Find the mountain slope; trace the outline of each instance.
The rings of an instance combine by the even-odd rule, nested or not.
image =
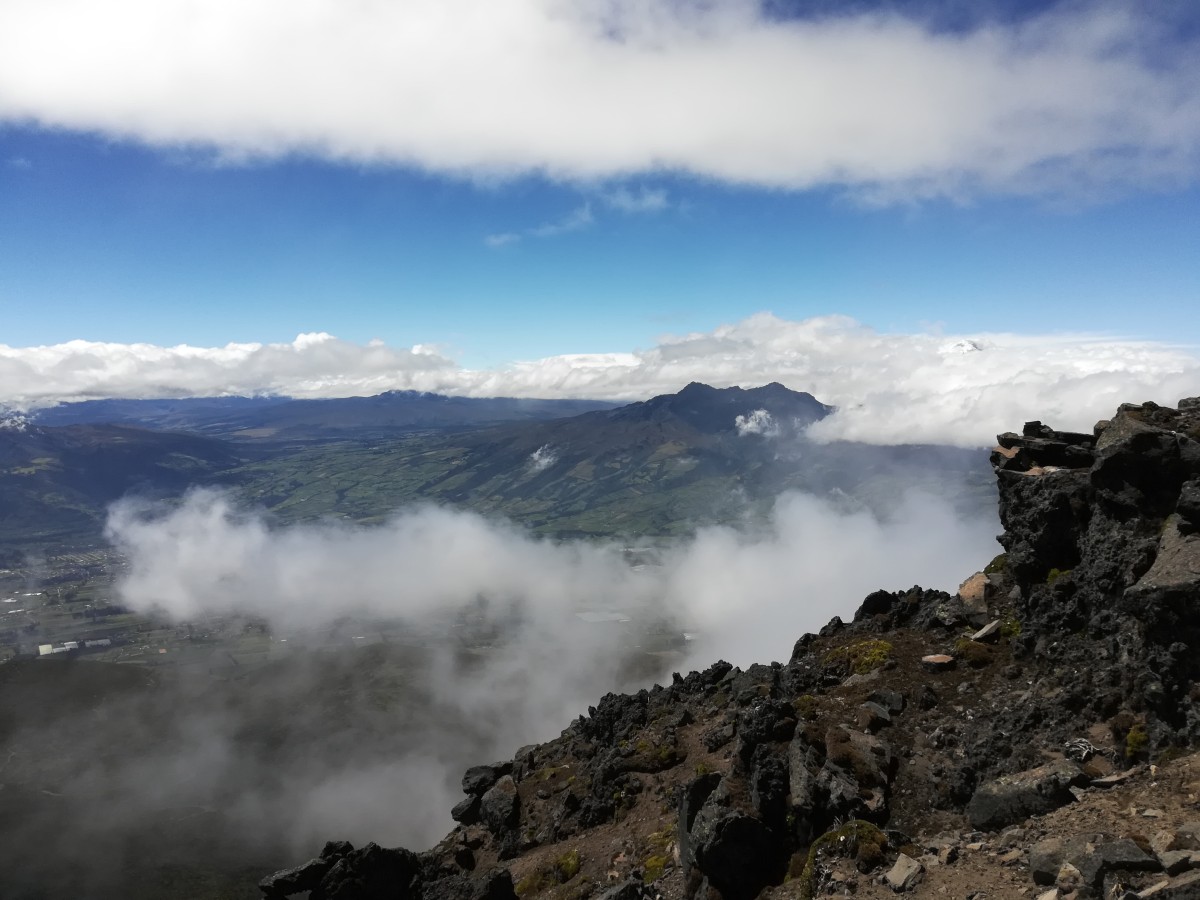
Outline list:
[[[81,425],[62,427],[29,427],[24,429],[0,428],[0,535],[6,542],[21,543],[98,534],[103,524],[105,506],[132,491],[155,496],[176,494],[193,484],[210,482],[247,458],[225,442],[195,435],[156,432],[116,425]]]
[[[509,517],[542,532],[563,535],[685,533],[701,525],[735,521],[764,511],[782,490],[798,489],[885,509],[908,488],[918,487],[948,497],[974,511],[988,510],[994,502],[994,489],[980,454],[969,450],[914,446],[882,447],[842,442],[826,445],[808,441],[803,430],[832,410],[812,397],[775,384],[749,390],[692,384],[681,391],[615,409],[546,422],[514,424],[473,431],[360,445],[317,448],[249,467],[240,474],[246,496],[286,516],[305,518],[333,514],[369,521],[383,510],[419,500],[444,502]]]
[[[335,516],[375,523],[404,505],[420,502],[446,503],[512,519],[546,535],[657,535],[685,534],[701,526],[762,516],[782,490],[801,490],[886,512],[911,487],[942,495],[972,514],[987,514],[995,491],[979,453],[955,448],[813,443],[804,430],[832,410],[814,398],[776,384],[748,390],[692,384],[679,392],[624,406],[544,421],[519,421],[482,428],[444,428],[455,416],[541,414],[570,407],[542,401],[480,401],[406,393],[337,401],[176,401],[98,402],[87,415],[123,415],[173,426],[204,421],[211,434],[170,433],[120,425],[30,426],[26,431],[0,428],[0,541],[17,542],[58,539],[97,540],[107,504],[129,491],[175,496],[191,485],[229,484],[249,503],[265,506],[286,520]],[[215,434],[247,435],[243,425],[277,440],[222,442]],[[419,421],[440,423],[439,430],[403,431]],[[337,438],[343,425],[353,439]]]

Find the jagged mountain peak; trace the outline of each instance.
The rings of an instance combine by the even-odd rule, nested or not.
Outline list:
[[[625,422],[679,420],[704,433],[735,432],[737,418],[749,416],[763,409],[776,421],[800,429],[828,415],[833,409],[807,393],[793,391],[777,382],[750,389],[738,387],[718,388],[699,382],[692,382],[676,393],[659,395],[646,401],[631,404],[606,414],[611,420]]]

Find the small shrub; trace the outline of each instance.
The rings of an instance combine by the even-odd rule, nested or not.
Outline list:
[[[564,883],[573,878],[579,871],[581,863],[581,858],[578,850],[571,850],[558,857],[554,865],[554,870],[559,882]]]
[[[965,638],[961,638],[954,645],[955,655],[962,659],[973,668],[984,668],[993,661],[993,653],[991,649],[982,643]]]
[[[862,675],[867,674],[883,665],[889,658],[892,646],[889,642],[879,639],[870,639],[829,651],[823,658],[824,664],[836,664],[844,661],[852,673]]]
[[[1010,614],[1006,614],[1001,620],[999,632],[1001,638],[1005,640],[1011,640],[1018,636],[1022,633],[1022,627],[1020,621]]]
[[[1051,568],[1046,578],[1046,585],[1052,585],[1059,579],[1065,576],[1070,576],[1072,569],[1062,570],[1056,568]]]
[[[984,574],[1003,574],[1007,569],[1007,553],[1001,553],[992,559],[983,569]]]
[[[818,857],[822,852],[835,851],[842,857],[854,856],[861,867],[868,868],[883,860],[883,852],[887,845],[886,835],[871,823],[856,819],[825,833],[810,846],[800,880],[800,897],[804,900],[812,900],[815,891]]]
[[[661,878],[667,863],[667,859],[665,856],[655,855],[647,858],[643,864],[643,882],[649,884]]]
[[[533,896],[546,888],[550,886],[545,877],[545,873],[541,872],[534,872],[520,879],[514,887],[515,894],[519,897]]]
[[[668,851],[675,840],[675,835],[677,826],[669,826],[660,831],[650,834],[647,839],[648,846],[658,855],[669,855]]]
[[[798,717],[805,720],[811,720],[816,718],[818,713],[818,702],[816,697],[810,694],[805,694],[796,698],[792,704]]]
[[[1148,745],[1149,737],[1143,724],[1137,723],[1130,728],[1126,736],[1124,754],[1127,759],[1133,759],[1144,751]]]
[[[694,773],[696,777],[700,777],[709,773],[711,769],[704,761],[696,763],[694,767]]]
[[[514,890],[518,897],[531,897],[557,884],[566,883],[576,876],[580,870],[581,858],[578,850],[571,850],[558,857],[549,867],[530,873],[516,883]]]

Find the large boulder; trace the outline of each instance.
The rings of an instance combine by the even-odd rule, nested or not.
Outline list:
[[[317,888],[323,878],[336,861],[332,858],[314,858],[299,866],[277,872],[259,881],[259,889],[269,898],[282,898],[296,893],[309,892]]]
[[[1029,851],[1028,862],[1031,876],[1036,884],[1049,886],[1055,884],[1059,871],[1064,863],[1081,859],[1087,853],[1088,837],[1081,835],[1070,837],[1055,835],[1038,842]]]
[[[1080,871],[1085,883],[1095,890],[1102,885],[1104,875],[1116,871],[1156,871],[1162,868],[1156,857],[1143,851],[1135,842],[1127,838],[1096,843],[1075,865]]]
[[[518,826],[520,815],[520,800],[516,785],[511,776],[505,775],[483,794],[480,804],[479,814],[483,824],[498,838],[502,838]]]
[[[704,897],[708,887],[714,888],[724,900],[750,900],[769,884],[778,882],[782,877],[787,857],[781,837],[757,816],[739,807],[727,780],[718,775],[710,774],[693,780],[684,790],[680,798],[679,849],[686,882],[695,888],[693,896]]]
[[[732,808],[720,808],[715,805],[703,811],[694,824],[691,839],[696,867],[725,900],[752,900],[766,885],[779,881],[785,860],[780,851],[778,840],[760,819]]]
[[[1018,823],[1031,816],[1045,814],[1073,801],[1072,786],[1083,784],[1087,780],[1078,765],[1068,760],[1060,760],[1029,770],[1000,778],[986,783],[978,788],[968,804],[966,812],[972,827],[981,830],[995,830]]]
[[[478,765],[468,768],[462,777],[462,790],[469,795],[481,795],[492,787],[501,777],[510,773],[512,768],[511,763],[498,763],[489,765]]]
[[[370,842],[361,849],[353,851],[339,858],[323,877],[310,896],[310,900],[407,900],[417,895],[413,882],[419,879],[420,859],[414,852],[401,848],[384,848]]]

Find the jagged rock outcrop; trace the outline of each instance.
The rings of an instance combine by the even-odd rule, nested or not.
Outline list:
[[[1200,734],[1200,400],[1185,400],[1177,408],[1127,404],[1090,434],[1056,431],[1036,421],[1001,437],[992,457],[999,485],[1003,554],[953,594],[919,588],[871,593],[848,622],[836,617],[818,633],[800,637],[788,662],[738,669],[725,662],[631,695],[608,694],[552,742],[518,751],[515,760],[469,769],[451,835],[426,853],[331,845],[315,860],[264,880],[262,890],[272,898],[310,889],[314,898],[401,897],[635,897],[649,892],[671,898],[811,897],[829,887],[875,897],[898,891],[920,896],[939,876],[995,843],[994,865],[1022,871],[1026,893],[1050,896],[1200,896],[1200,841],[1181,828],[1150,839],[1135,830],[1046,834],[1038,827],[1089,799],[1145,783],[1147,767],[1196,746]]]

